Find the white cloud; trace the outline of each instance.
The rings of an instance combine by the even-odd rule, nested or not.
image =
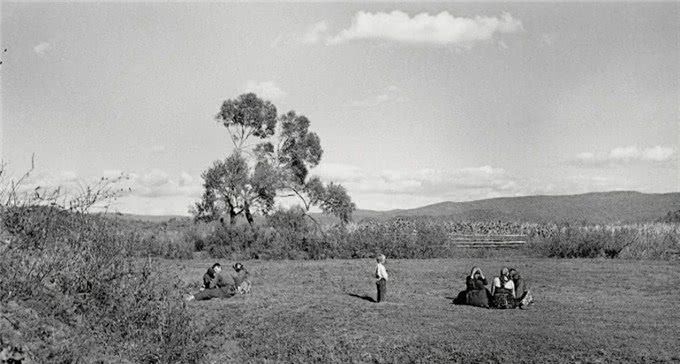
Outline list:
[[[675,152],[674,148],[669,147],[657,146],[645,149],[641,153],[641,158],[644,160],[660,162],[670,160]]]
[[[180,175],[179,181],[179,185],[181,186],[185,186],[190,185],[193,183],[194,179],[191,175],[183,171]]]
[[[401,96],[401,91],[397,86],[391,85],[371,96],[361,100],[355,100],[351,102],[351,106],[358,107],[372,107],[380,105],[389,102],[402,102],[407,101],[405,97]]]
[[[638,159],[640,156],[640,150],[635,146],[629,146],[625,147],[619,147],[615,148],[610,151],[608,159],[614,161],[620,160],[624,161],[628,161],[634,159]]]
[[[326,163],[322,162],[319,166],[311,171],[311,175],[317,175],[327,182],[333,181],[343,185],[360,208],[376,209],[381,210],[401,208],[411,208],[444,201],[464,201],[505,196],[523,195],[525,191],[521,185],[503,169],[490,166],[484,166],[445,170],[439,169],[425,168],[416,170],[366,170],[354,165]]]
[[[499,17],[477,16],[469,18],[465,17],[456,17],[445,11],[435,15],[424,13],[417,14],[412,17],[408,14],[398,10],[389,13],[383,12],[374,13],[361,11],[355,15],[349,28],[342,30],[336,35],[327,39],[327,44],[337,44],[355,40],[376,39],[416,44],[450,45],[454,44],[470,47],[474,42],[490,40],[497,34],[518,32],[523,30],[521,21],[512,17],[509,13],[503,13]]]
[[[596,166],[618,164],[624,164],[636,162],[640,163],[643,162],[654,163],[670,161],[675,156],[675,148],[660,145],[644,148],[640,148],[637,146],[633,145],[631,146],[623,146],[614,148],[607,153],[602,153],[596,154],[592,152],[584,152],[577,154],[572,162],[578,165],[587,165]]]
[[[200,177],[191,175],[183,171],[175,177],[160,169],[153,169],[144,173],[124,172],[120,170],[111,169],[103,171],[100,175],[81,176],[72,171],[34,171],[22,183],[17,192],[25,197],[48,196],[58,189],[60,198],[65,201],[82,193],[87,186],[96,187],[105,184],[117,193],[117,198],[109,200],[103,200],[92,208],[91,211],[98,211],[110,205],[110,211],[144,214],[176,214],[187,215],[189,207],[199,200],[202,192],[202,186]],[[109,180],[102,182],[102,177]]]
[[[245,92],[252,92],[256,94],[260,97],[271,100],[277,100],[283,98],[286,94],[275,82],[271,81],[258,82],[249,80],[246,85],[244,89]]]
[[[329,163],[322,163],[313,170],[313,174],[318,176],[323,179],[334,181],[336,180],[345,182],[350,181],[357,181],[363,177],[363,171],[359,167],[345,164]]]
[[[166,149],[164,145],[153,145],[151,149],[152,152],[155,153],[161,153],[165,152]]]
[[[582,161],[590,161],[594,159],[595,157],[595,155],[593,153],[589,152],[585,152],[577,154],[576,159]]]
[[[40,56],[44,56],[51,48],[52,50],[52,46],[50,43],[46,42],[42,42],[38,44],[33,48],[33,49],[36,54]]]
[[[128,191],[128,195],[133,196],[149,198],[171,197],[176,196],[183,197],[189,200],[197,200],[202,192],[201,184],[198,179],[185,172],[181,172],[177,178],[173,178],[165,171],[158,169],[153,169],[142,175],[134,173],[129,173],[127,179],[120,184]]]
[[[75,172],[71,171],[62,171],[59,175],[59,179],[66,182],[73,182],[78,180],[78,176]]]
[[[309,44],[317,43],[322,40],[325,36],[328,30],[328,24],[324,21],[320,21],[310,26],[302,37],[302,43]]]
[[[412,171],[382,170],[376,171],[365,171],[355,166],[339,164],[322,164],[311,173],[327,181],[334,181],[342,184],[352,193],[368,194],[403,195],[412,195],[436,197],[441,200],[453,198],[458,199],[470,199],[466,197],[472,195],[486,196],[490,194],[514,194],[518,192],[518,183],[509,177],[503,169],[486,166],[466,168],[451,170],[423,169]]]
[[[143,175],[138,181],[141,185],[148,187],[157,187],[165,184],[169,182],[169,177],[167,173],[158,169],[154,169],[149,172]]]
[[[102,172],[102,177],[112,179],[110,178],[115,178],[120,177],[123,175],[123,171],[116,169],[107,169]]]

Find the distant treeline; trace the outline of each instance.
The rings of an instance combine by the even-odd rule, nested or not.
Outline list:
[[[514,238],[529,242],[521,249],[524,253],[542,256],[564,258],[587,257],[665,259],[676,259],[679,249],[679,223],[616,224],[591,224],[587,222],[551,224],[525,223],[506,221],[459,221],[446,217],[396,217],[383,220],[364,219],[358,223],[317,225],[301,209],[276,210],[253,226],[247,224],[193,223],[188,220],[173,220],[162,223],[134,223],[119,221],[123,225],[127,224],[142,238],[134,253],[139,256],[149,255],[170,258],[188,258],[196,254],[218,258],[243,259],[289,259],[366,258],[382,253],[394,258],[428,258],[465,256],[471,252],[456,248],[454,242],[464,236],[479,236],[479,240],[489,237],[518,236]]]

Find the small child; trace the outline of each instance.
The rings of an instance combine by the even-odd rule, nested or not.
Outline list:
[[[377,262],[375,274],[377,289],[377,298],[376,302],[382,302],[386,297],[386,283],[388,279],[388,275],[384,265],[386,257],[381,254],[376,258]]]

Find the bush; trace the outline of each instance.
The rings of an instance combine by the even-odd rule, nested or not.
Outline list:
[[[0,327],[0,343],[21,349],[28,358],[36,362],[116,362],[125,361],[146,363],[195,362],[203,356],[203,347],[200,340],[201,334],[192,323],[179,294],[179,280],[166,277],[155,269],[154,261],[138,262],[131,257],[137,248],[149,243],[135,233],[120,229],[114,220],[71,211],[55,206],[4,207],[0,211],[1,224],[7,241],[0,246],[0,307],[3,323]]]
[[[315,259],[338,258],[360,258],[373,257],[379,252],[394,258],[422,258],[439,257],[451,253],[447,245],[448,237],[446,228],[436,225],[430,225],[425,221],[415,221],[405,222],[399,219],[386,223],[373,223],[349,226],[341,225],[326,226],[322,231],[301,209],[295,209],[279,210],[267,217],[266,223],[262,226],[235,225],[219,226],[206,239],[205,249],[214,257],[237,259],[249,258],[262,259]]]
[[[132,253],[137,256],[146,257],[144,256],[161,257],[171,259],[191,259],[195,248],[195,244],[187,238],[186,234],[179,231],[172,231],[160,230],[143,233],[138,246],[134,248]]]
[[[610,226],[571,226],[567,225],[555,228],[551,233],[531,236],[530,240],[529,249],[542,256],[564,258],[596,258],[594,257],[641,259],[673,259],[680,250],[678,243],[680,235],[680,226],[669,224],[652,224],[650,225]]]
[[[680,224],[614,225],[586,225],[524,224],[508,222],[470,222],[450,221],[443,218],[395,218],[383,221],[367,220],[357,224],[324,226],[323,230],[300,209],[294,208],[289,210],[277,210],[260,225],[238,225],[218,226],[204,238],[204,248],[213,257],[235,259],[323,259],[330,258],[345,259],[374,257],[378,252],[393,258],[469,257],[474,258],[523,253],[537,254],[546,257],[575,258],[674,259],[680,257]],[[471,234],[476,238],[494,241],[517,240],[525,236],[529,238],[526,248],[515,252],[480,249],[452,248],[453,241],[468,238]]]

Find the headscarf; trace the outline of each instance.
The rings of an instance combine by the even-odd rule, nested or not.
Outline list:
[[[507,267],[503,267],[500,272],[500,279],[505,282],[509,280],[509,270]]]

